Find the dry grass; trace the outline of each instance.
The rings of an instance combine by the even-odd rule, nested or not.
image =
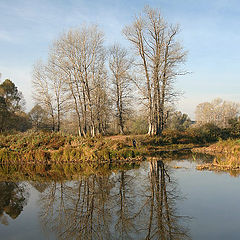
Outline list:
[[[210,154],[216,156],[213,162],[208,164],[198,165],[197,168],[199,170],[203,170],[224,171],[240,171],[240,140],[233,140],[229,139],[229,140],[222,141],[222,140],[214,144],[207,147],[193,149],[192,151]]]
[[[30,131],[30,132],[6,136],[0,136],[0,164],[11,163],[39,163],[43,164],[85,162],[95,162],[102,163],[100,162],[124,161],[128,162],[131,160],[140,160],[140,154],[139,147],[135,148],[132,145],[132,140],[126,138],[120,141],[107,138],[97,137],[99,138],[83,138],[69,135],[65,135],[61,133],[37,132]]]
[[[6,136],[0,136],[0,167],[26,165],[35,167],[42,166],[41,169],[48,169],[54,166],[70,164],[74,165],[78,164],[81,168],[91,172],[89,169],[96,169],[102,165],[111,164],[136,164],[145,159],[146,156],[154,156],[160,154],[172,155],[179,150],[190,149],[195,145],[191,144],[186,145],[182,144],[162,145],[158,144],[158,139],[144,135],[128,136],[115,136],[107,137],[85,138],[70,135],[66,135],[62,133],[36,131],[31,131],[24,133],[14,134]],[[133,146],[133,139],[136,139],[136,147]]]

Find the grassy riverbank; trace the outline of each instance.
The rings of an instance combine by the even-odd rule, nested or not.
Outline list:
[[[207,147],[197,148],[191,150],[194,152],[199,152],[208,154],[215,155],[215,157],[212,163],[205,164],[196,166],[198,170],[204,170],[227,171],[231,170],[235,171],[239,171],[240,169],[240,140],[238,139],[233,140],[229,139],[229,140],[220,141]]]
[[[171,151],[194,148],[195,144],[171,144],[167,142],[164,143],[161,139],[154,137],[149,137],[145,135],[133,136],[115,136],[91,138],[83,138],[61,133],[37,131],[30,131],[24,133],[12,134],[5,136],[0,134],[0,164],[19,164],[23,163],[40,164],[52,164],[75,163],[87,163],[91,165],[103,163],[122,162],[128,163],[141,161],[146,156],[153,156],[166,151]],[[133,138],[136,142],[136,148],[133,144]]]
[[[63,133],[39,132],[28,132],[26,133],[22,133],[0,137],[0,162],[5,163],[9,162],[16,163],[28,162],[29,163],[45,163],[49,164],[54,163],[95,162],[99,162],[112,161],[121,159],[125,159],[126,161],[131,158],[138,158],[140,155],[139,149],[133,147],[130,139],[121,142],[114,140],[100,137],[98,138],[80,138],[75,136],[62,134]]]

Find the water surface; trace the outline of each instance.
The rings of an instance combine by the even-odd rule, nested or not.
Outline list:
[[[200,162],[212,161],[209,157],[203,155],[192,157],[192,154],[174,155],[157,157],[131,169],[117,169],[109,172],[93,174],[86,176],[80,175],[74,180],[63,179],[57,181],[40,179],[42,181],[5,181],[0,182],[0,239],[10,240],[43,239],[219,239],[239,239],[240,227],[240,207],[239,203],[240,197],[240,177],[232,176],[228,173],[218,173],[207,171],[196,171],[195,166]]]

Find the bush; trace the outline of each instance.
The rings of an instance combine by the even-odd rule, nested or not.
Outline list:
[[[167,144],[176,144],[180,142],[183,138],[184,132],[183,132],[176,130],[165,130],[163,133],[163,142]]]
[[[193,141],[193,142],[200,143],[204,143],[217,141],[218,139],[222,137],[222,129],[217,126],[216,125],[211,123],[208,123],[201,126],[192,128],[187,130],[188,134],[189,135],[190,135]]]
[[[235,119],[230,119],[229,122],[229,128],[225,129],[227,130],[229,135],[233,138],[239,138],[240,136],[240,122],[238,118],[233,118]]]

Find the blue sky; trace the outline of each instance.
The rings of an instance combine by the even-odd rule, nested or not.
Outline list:
[[[236,0],[154,0],[150,1],[136,0],[60,0],[0,0],[0,73],[2,73],[2,81],[9,77],[23,93],[27,102],[27,111],[34,105],[32,101],[31,74],[33,63],[41,58],[46,59],[49,47],[52,41],[65,31],[72,27],[77,27],[82,24],[97,23],[105,33],[106,45],[116,42],[128,45],[121,33],[123,27],[131,22],[136,15],[147,5],[159,8],[169,23],[180,23],[181,29],[179,39],[184,47],[188,52],[188,57],[184,68],[188,70],[191,74],[179,77],[176,83],[177,88],[185,93],[177,105],[178,109],[189,114],[193,119],[196,105],[205,101],[210,101],[217,97],[238,102],[240,101],[239,97],[240,83],[239,79],[240,51],[240,2]]]

